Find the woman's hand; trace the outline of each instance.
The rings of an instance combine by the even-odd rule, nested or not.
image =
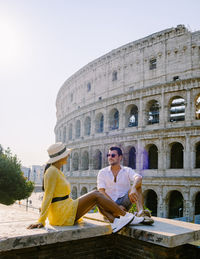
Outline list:
[[[36,224],[32,224],[27,227],[27,229],[40,228],[44,227],[42,223],[34,223]]]

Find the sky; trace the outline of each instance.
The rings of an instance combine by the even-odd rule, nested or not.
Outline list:
[[[154,0],[64,0],[0,0],[0,143],[4,149],[9,147],[13,154],[17,156],[23,166],[44,165],[48,159],[47,148],[55,142],[54,128],[56,124],[56,109],[55,105],[57,93],[64,82],[74,73],[93,60],[125,44],[147,36],[153,33],[183,24],[192,32],[200,30],[200,20],[199,16],[200,6],[200,0],[170,0],[166,1]]]

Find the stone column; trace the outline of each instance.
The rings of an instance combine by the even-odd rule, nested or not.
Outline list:
[[[138,128],[141,129],[143,127],[144,123],[144,117],[143,104],[143,100],[141,96],[140,99],[139,104],[138,119]]]
[[[95,111],[92,111],[90,115],[91,121],[91,130],[90,134],[91,136],[95,136]]]
[[[185,108],[185,121],[186,125],[191,125],[191,121],[193,118],[192,119],[193,115],[192,117],[193,114],[191,114],[191,105],[190,101],[191,97],[190,94],[190,90],[188,89],[186,93],[187,93],[186,99],[187,98],[185,101],[186,101]]]
[[[104,132],[107,132],[105,133],[109,132],[109,120],[108,116],[109,116],[107,107],[105,110],[104,117]]]
[[[162,90],[161,99],[161,103],[159,103],[159,123],[160,127],[164,127],[165,123],[164,108],[164,97],[163,88]]]
[[[143,144],[140,139],[137,140],[137,144],[136,159],[136,168],[138,172],[141,172],[143,169],[143,148],[142,144]]]
[[[88,149],[89,159],[89,171],[93,170],[93,152],[92,147],[93,146],[89,145],[89,151]]]
[[[157,211],[157,216],[160,217],[164,217],[164,213],[165,215],[164,211],[165,207],[164,205],[163,194],[162,189],[160,186],[158,196]]]
[[[190,145],[190,137],[188,133],[186,134],[185,143],[184,158],[184,169],[191,169],[191,160]]]

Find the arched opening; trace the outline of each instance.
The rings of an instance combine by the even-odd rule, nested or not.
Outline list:
[[[150,101],[148,105],[149,108],[147,114],[147,122],[148,124],[152,124],[159,123],[159,105],[158,101],[154,100],[152,101]]]
[[[110,130],[114,130],[119,128],[119,113],[117,109],[114,109],[110,112],[109,119]]]
[[[198,121],[200,118],[200,94],[198,94],[195,101],[195,115],[197,116],[195,116]]]
[[[199,141],[196,145],[196,163],[195,167],[198,168],[200,168],[200,143]]]
[[[129,151],[129,159],[128,166],[132,168],[132,169],[136,169],[136,151],[135,147],[131,147]]]
[[[68,138],[70,140],[72,140],[72,124],[69,125]]]
[[[84,126],[84,135],[89,136],[91,132],[91,119],[92,118],[88,117],[85,119]]]
[[[117,79],[117,71],[113,71],[112,76],[112,81],[116,81]]]
[[[178,169],[183,168],[183,147],[181,143],[175,142],[177,143],[172,144],[171,148],[170,163],[170,168],[173,169]]]
[[[88,170],[89,168],[89,155],[88,151],[84,151],[82,155],[82,170]]]
[[[87,193],[88,192],[86,187],[82,187],[81,192],[81,196]]]
[[[127,117],[127,126],[129,127],[133,127],[138,126],[138,109],[136,105],[132,105],[129,107],[128,108],[126,112],[128,116]]]
[[[72,161],[72,165],[73,171],[78,171],[79,169],[79,157],[77,152],[75,153],[74,153]]]
[[[66,141],[66,126],[64,126],[63,131],[63,135],[62,142],[65,143]]]
[[[169,218],[178,218],[183,217],[183,198],[182,194],[178,191],[173,191],[170,193],[169,202]]]
[[[77,120],[76,123],[76,138],[79,138],[80,136],[81,129],[81,125],[80,120]]]
[[[195,198],[195,215],[199,215],[200,213],[200,192],[198,192]]]
[[[100,170],[102,167],[102,154],[100,150],[96,150],[93,158],[93,169],[96,170]]]
[[[157,216],[157,196],[156,192],[152,190],[148,190],[145,196],[145,205],[151,212],[152,216]]]
[[[179,121],[184,121],[185,119],[185,100],[181,97],[174,97],[171,103],[170,108],[170,122]]]
[[[149,147],[148,154],[148,169],[158,169],[158,150],[156,146],[157,145],[152,145]]]
[[[102,133],[104,129],[104,117],[102,113],[98,113],[100,114],[97,114],[95,121],[95,132],[98,133]]]
[[[77,195],[77,187],[75,186],[73,186],[71,194],[72,195],[72,199],[74,199],[74,200],[78,198]]]

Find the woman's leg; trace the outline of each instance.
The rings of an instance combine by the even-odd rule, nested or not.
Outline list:
[[[118,216],[122,215],[123,216],[126,214],[115,202],[109,199],[104,195],[98,191],[93,191],[84,195],[79,198],[79,202],[77,210],[76,219],[77,220],[80,218],[89,211],[96,205],[102,207],[104,211],[109,212],[110,212],[111,215]],[[109,221],[113,222],[114,218],[108,217]]]

